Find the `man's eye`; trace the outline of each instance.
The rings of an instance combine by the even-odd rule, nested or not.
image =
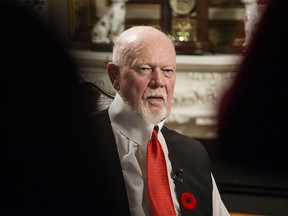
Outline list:
[[[152,68],[148,67],[140,67],[138,70],[139,73],[144,74],[148,74],[152,72]]]
[[[170,77],[172,77],[174,73],[174,70],[172,69],[162,69],[162,73],[163,72],[165,76]]]

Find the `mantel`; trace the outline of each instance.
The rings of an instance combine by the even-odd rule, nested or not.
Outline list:
[[[229,86],[235,75],[234,70],[238,66],[242,59],[239,55],[217,54],[212,55],[176,55],[177,69],[177,76],[174,97],[172,103],[172,112],[166,122],[168,126],[182,133],[196,137],[207,138],[215,137],[215,128],[217,124],[216,120],[217,110],[217,106],[222,94]],[[84,50],[71,50],[71,56],[79,67],[80,76],[83,80],[91,82],[95,84],[105,92],[111,95],[116,94],[106,72],[106,65],[111,60],[112,52],[96,52]]]

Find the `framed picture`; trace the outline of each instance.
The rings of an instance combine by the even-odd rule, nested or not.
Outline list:
[[[208,0],[209,7],[219,7],[223,8],[232,7],[240,7],[244,4],[240,1],[242,0]]]
[[[244,25],[243,18],[244,20],[244,5],[241,0],[208,0],[209,10],[209,39],[213,44],[215,49],[215,53],[241,53],[243,43],[245,38]]]
[[[83,41],[81,42],[89,41],[90,39],[91,29],[97,20],[97,1],[95,0],[68,0],[68,4],[69,28],[69,37],[72,42],[74,41],[78,42]]]

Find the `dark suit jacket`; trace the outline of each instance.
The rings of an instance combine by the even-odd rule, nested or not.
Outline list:
[[[176,174],[180,169],[183,170],[182,175],[176,175],[179,177],[174,180],[176,188],[177,196],[181,209],[182,215],[212,215],[212,187],[211,172],[207,153],[203,146],[198,141],[182,135],[174,131],[170,130],[164,126],[161,130],[166,140],[169,152],[169,156],[172,166],[173,172]],[[110,121],[107,110],[103,111],[93,115],[92,121],[95,133],[99,135],[98,140],[99,140],[97,148],[98,154],[105,167],[105,172],[104,176],[109,192],[103,189],[103,198],[111,202],[111,208],[102,209],[103,213],[115,215],[120,214],[125,215],[129,215],[129,207],[122,170]],[[186,192],[192,193],[196,200],[196,207],[192,210],[186,209],[183,205],[183,201],[180,200],[181,195]]]

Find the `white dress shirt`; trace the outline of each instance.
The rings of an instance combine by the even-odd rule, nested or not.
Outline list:
[[[128,110],[119,94],[116,94],[115,98],[112,103],[108,111],[116,143],[121,164],[125,182],[129,204],[131,216],[147,216],[151,215],[149,202],[147,194],[146,181],[146,149],[148,141],[151,137],[154,126],[153,124],[147,125],[139,115]],[[166,161],[170,188],[175,210],[177,215],[181,215],[178,201],[176,197],[175,186],[172,177],[172,169],[170,161],[168,157],[169,154],[164,137],[160,131],[165,122],[165,120],[158,124],[159,130],[158,137],[163,149]],[[225,216],[229,214],[222,201],[217,186],[211,173],[213,185],[213,216]]]

